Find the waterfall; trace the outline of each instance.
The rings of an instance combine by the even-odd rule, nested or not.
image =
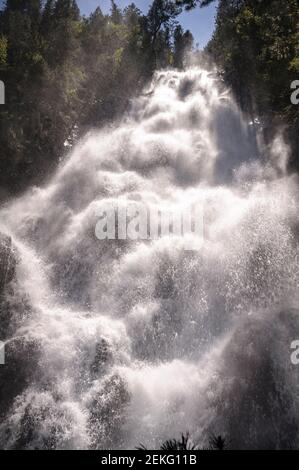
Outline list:
[[[214,71],[198,66],[182,71],[170,70],[158,72],[143,93],[132,102],[130,110],[122,120],[112,126],[90,132],[76,145],[51,179],[42,187],[33,187],[21,197],[6,204],[0,210],[0,232],[11,239],[15,258],[15,274],[5,288],[2,309],[10,320],[1,333],[5,342],[6,364],[0,367],[1,404],[0,443],[6,449],[133,449],[141,442],[151,448],[158,448],[163,441],[188,431],[195,443],[204,446],[209,433],[225,434],[234,448],[282,448],[298,444],[299,426],[298,368],[291,363],[291,342],[299,338],[298,178],[286,172],[289,149],[280,135],[267,147],[243,116],[231,95]],[[95,232],[99,211],[108,204],[112,206],[139,203],[149,210],[177,212],[193,204],[203,208],[203,239],[198,249],[186,250],[181,238],[167,235],[149,239],[97,239]]]

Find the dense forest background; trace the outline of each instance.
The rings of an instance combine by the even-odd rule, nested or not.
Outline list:
[[[123,11],[112,1],[110,15],[104,15],[99,8],[88,17],[82,17],[75,0],[7,0],[0,14],[0,79],[6,84],[6,105],[0,107],[0,138],[1,148],[0,171],[0,199],[21,191],[31,184],[39,184],[55,167],[66,152],[66,147],[88,128],[107,124],[122,114],[128,105],[130,98],[141,90],[157,68],[170,67],[183,67],[186,52],[193,49],[193,37],[189,31],[184,32],[176,19],[183,8],[189,9],[206,6],[214,0],[154,0],[146,16],[133,3]],[[258,118],[262,125],[266,139],[270,139],[278,126],[285,132],[293,150],[291,165],[299,168],[298,149],[298,106],[292,105],[290,99],[292,81],[299,78],[299,8],[298,0],[219,0],[215,34],[205,50],[216,62],[223,78],[232,88],[241,107],[252,118]]]

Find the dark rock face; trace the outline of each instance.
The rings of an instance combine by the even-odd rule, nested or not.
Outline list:
[[[21,323],[23,319],[29,315],[30,309],[28,301],[19,288],[16,277],[16,271],[19,260],[18,253],[12,242],[11,238],[0,233],[0,341],[4,341],[12,337]]]
[[[116,442],[119,447],[122,442],[122,436],[120,430],[125,419],[127,406],[129,405],[130,399],[130,395],[126,385],[122,378],[119,375],[115,374],[105,380],[102,387],[95,396],[90,405],[90,416],[89,421],[90,433],[92,437],[92,442],[91,447],[95,449],[106,449],[113,448]]]
[[[27,299],[24,298],[21,290],[19,289],[16,272],[18,261],[18,254],[16,249],[13,245],[11,238],[0,234],[0,341],[5,342],[5,364],[0,366],[0,417],[5,416],[8,412],[14,401],[32,382],[37,369],[36,365],[37,361],[39,348],[36,341],[26,337],[16,335],[17,329],[21,326],[23,321],[30,313],[30,308]]]
[[[113,361],[113,355],[108,343],[103,337],[96,345],[95,352],[95,357],[93,362],[91,366],[91,372],[97,376],[106,373],[109,366]]]
[[[1,268],[0,273],[0,296],[2,296],[6,287],[13,279],[15,275],[16,261],[16,254],[14,248],[12,247],[12,243],[11,238],[0,234],[0,264]]]
[[[0,340],[3,341],[8,337],[11,329],[11,325],[13,314],[9,307],[9,303],[7,300],[7,294],[15,277],[16,264],[17,262],[16,258],[16,254],[12,246],[11,238],[1,235],[0,233]]]
[[[298,385],[299,373],[296,367],[292,365],[290,358],[290,345],[294,336],[294,331],[298,331],[298,318],[297,312],[287,311],[269,315],[263,319],[249,319],[237,329],[226,347],[221,361],[219,373],[212,385],[218,392],[212,404],[215,410],[216,416],[211,429],[207,432],[217,429],[230,438],[230,444],[233,449],[256,449],[260,450],[275,449],[289,449],[296,448],[299,430],[299,398],[294,391]]]
[[[37,369],[36,365],[38,361],[39,350],[39,346],[36,341],[24,337],[20,337],[8,341],[5,346],[5,364],[0,367],[0,416],[5,415],[13,403],[14,399],[18,396],[29,386],[34,382],[34,378],[37,373]]]

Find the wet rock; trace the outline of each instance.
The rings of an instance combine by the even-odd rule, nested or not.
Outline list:
[[[237,329],[224,351],[220,366],[220,371],[211,387],[211,391],[214,395],[212,406],[215,411],[215,419],[207,433],[217,430],[230,438],[232,449],[256,449],[261,450],[294,448],[298,444],[299,422],[299,399],[295,392],[299,377],[299,371],[291,364],[290,355],[290,345],[294,336],[294,331],[298,330],[297,312],[290,311],[271,315],[263,319],[249,319]]]
[[[9,410],[14,401],[25,389],[33,384],[35,378],[38,373],[37,365],[40,351],[40,347],[37,341],[23,337],[19,337],[7,342],[5,345],[5,364],[0,366],[0,416],[4,416]]]
[[[15,450],[56,450],[67,438],[66,436],[71,435],[71,420],[67,413],[59,408],[59,403],[55,408],[55,403],[38,406],[35,402],[27,405],[20,421],[19,431],[17,435],[14,443],[11,447]]]
[[[109,366],[113,361],[113,355],[108,342],[103,338],[96,344],[95,353],[95,357],[93,362],[91,366],[91,370],[93,373],[98,375],[103,374],[106,372]]]
[[[178,95],[180,100],[184,100],[189,96],[191,95],[193,90],[194,90],[195,84],[194,80],[193,80],[186,78],[185,79],[181,81],[178,90]]]
[[[130,396],[125,382],[119,375],[115,374],[106,380],[105,381],[102,387],[90,404],[90,430],[92,443],[91,447],[97,449],[102,449],[117,448],[121,445],[123,438],[121,428],[126,416],[126,409],[130,401]]]
[[[14,279],[15,274],[15,270],[17,261],[16,252],[12,245],[12,241],[10,237],[0,234],[0,298],[3,296],[5,289],[10,282]]]
[[[25,294],[19,286],[17,281],[16,270],[19,260],[17,251],[12,242],[11,238],[0,234],[0,340],[4,341],[13,336],[23,319],[27,318],[30,312],[30,306]]]

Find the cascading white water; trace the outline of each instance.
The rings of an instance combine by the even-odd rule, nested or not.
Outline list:
[[[9,379],[14,385],[8,388],[0,431],[1,448],[133,448],[141,442],[154,449],[165,440],[189,431],[195,443],[203,445],[210,432],[227,435],[235,447],[283,447],[296,440],[299,422],[298,371],[290,362],[290,343],[299,337],[298,304],[299,269],[298,264],[298,183],[296,177],[285,175],[288,149],[279,136],[267,150],[258,145],[251,126],[246,123],[229,93],[218,80],[216,74],[195,66],[183,72],[165,71],[157,73],[150,87],[132,103],[132,110],[120,124],[90,134],[76,146],[67,160],[44,188],[36,188],[1,209],[1,232],[10,236],[18,254],[16,275],[9,301],[15,320],[14,329],[7,341],[6,347],[21,338],[21,352],[14,351]],[[198,251],[186,251],[178,238],[166,237],[151,241],[98,240],[95,236],[96,211],[105,202],[128,204],[131,200],[141,202],[148,207],[177,209],[193,202],[204,206],[204,243]],[[27,314],[19,315],[25,303]]]

